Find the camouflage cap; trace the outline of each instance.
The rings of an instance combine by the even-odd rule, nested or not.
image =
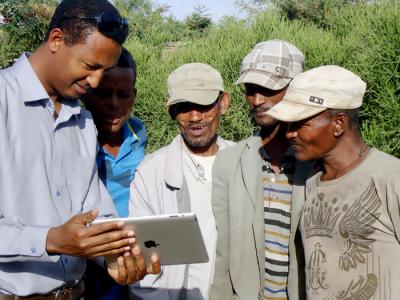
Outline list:
[[[273,90],[280,90],[287,86],[294,77],[303,71],[304,61],[304,56],[300,50],[292,44],[288,42],[276,39],[258,43],[243,60],[241,65],[240,76],[235,84],[250,83],[255,84]]]

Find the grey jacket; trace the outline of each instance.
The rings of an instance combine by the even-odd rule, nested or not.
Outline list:
[[[130,216],[141,216],[163,214],[171,214],[179,212],[189,212],[191,209],[188,187],[183,174],[182,138],[179,133],[170,144],[145,157],[138,167],[135,174],[134,180],[131,185],[131,193],[129,207]],[[149,275],[139,282],[141,289],[137,289],[137,285],[132,287],[131,292],[143,299],[185,299],[184,293],[184,289],[187,284],[187,277],[188,265],[164,266],[160,275]],[[220,150],[225,148],[233,143],[218,137],[217,142]]]
[[[251,300],[258,299],[264,299],[263,293],[264,285],[264,264],[265,260],[264,247],[264,215],[261,158],[259,151],[261,147],[261,137],[253,136],[219,153],[213,165],[213,187],[212,202],[218,233],[215,273],[213,284],[210,293],[210,300],[231,299]],[[289,242],[289,267],[288,290],[290,300],[305,299],[304,259],[301,247],[295,247],[296,232],[304,202],[304,186],[306,178],[310,170],[310,163],[297,162],[292,197],[291,232]]]

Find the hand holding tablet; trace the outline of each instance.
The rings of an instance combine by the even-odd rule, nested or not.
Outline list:
[[[124,228],[134,230],[137,244],[144,255],[146,261],[151,261],[151,256],[156,255],[159,259],[161,265],[171,265],[195,263],[204,263],[209,261],[207,252],[195,213],[181,213],[181,214],[149,216],[143,217],[134,217],[96,220],[91,224],[97,224],[105,222],[120,221],[124,222]],[[116,263],[116,256],[107,256],[106,260],[110,267]]]

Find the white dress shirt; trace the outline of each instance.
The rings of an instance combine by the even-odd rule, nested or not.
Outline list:
[[[50,228],[61,225],[76,214],[98,207],[102,215],[114,214],[115,210],[108,194],[103,185],[99,182],[95,160],[97,141],[95,128],[90,113],[81,109],[79,101],[74,100],[64,101],[57,120],[53,118],[54,106],[33,70],[24,53],[11,68],[0,70],[0,237],[0,293],[20,295],[44,294],[59,288],[63,285],[80,279],[85,269],[85,259],[62,255],[48,255],[45,248],[47,235]]]

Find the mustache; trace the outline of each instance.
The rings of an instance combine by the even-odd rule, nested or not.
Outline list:
[[[250,111],[251,114],[254,114],[258,112],[266,112],[273,106],[269,106],[265,105],[266,106],[259,106],[251,108]]]
[[[188,126],[191,130],[192,129],[200,127],[211,127],[211,123],[209,122],[204,122],[198,123],[194,122],[196,123],[189,123]]]

